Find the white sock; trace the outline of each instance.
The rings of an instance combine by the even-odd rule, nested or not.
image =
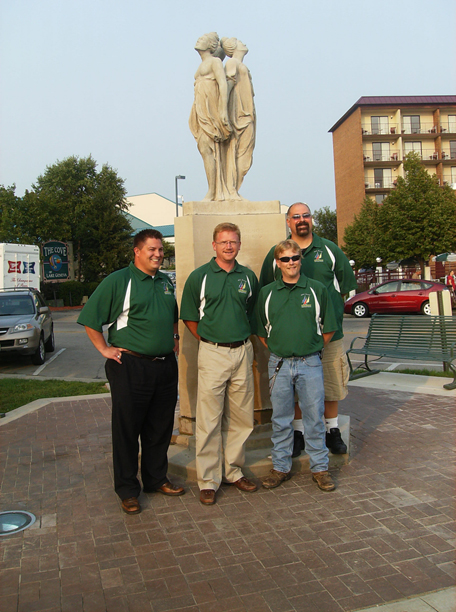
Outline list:
[[[300,431],[304,436],[304,430],[303,423],[302,419],[294,419],[292,423],[293,427],[295,431]]]
[[[329,433],[330,433],[330,429],[334,428],[338,428],[338,417],[334,417],[336,418],[325,419],[326,432]]]

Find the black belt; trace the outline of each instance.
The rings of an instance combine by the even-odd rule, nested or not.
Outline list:
[[[248,338],[244,340],[231,343],[229,343],[213,342],[202,337],[201,336],[201,341],[212,345],[217,346],[232,348],[237,348],[245,344],[250,339]]]
[[[124,350],[121,354],[125,353],[139,358],[142,358],[154,361],[158,360],[162,361],[169,357],[174,353],[171,353],[165,356],[154,356],[142,354],[129,350]]]

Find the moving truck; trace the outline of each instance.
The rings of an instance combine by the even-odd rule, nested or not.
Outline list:
[[[8,289],[18,287],[39,289],[40,285],[40,248],[35,245],[26,245],[10,243],[0,243],[0,289]]]

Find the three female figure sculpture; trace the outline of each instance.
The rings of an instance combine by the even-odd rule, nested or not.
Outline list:
[[[220,41],[217,33],[209,33],[199,38],[195,47],[202,61],[195,75],[195,97],[190,116],[189,125],[203,159],[209,189],[203,201],[243,200],[238,192],[245,175],[251,166],[255,139],[256,116],[253,98],[254,94],[249,70],[242,62],[248,50],[244,44],[235,38],[224,38]],[[229,58],[224,67],[222,61],[226,54]]]

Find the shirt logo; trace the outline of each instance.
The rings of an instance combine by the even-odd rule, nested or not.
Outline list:
[[[170,287],[168,283],[167,282],[163,282],[164,291],[164,295],[173,295],[173,291],[170,290]]]
[[[314,261],[316,262],[320,262],[323,261],[323,254],[321,250],[317,250],[315,253]]]
[[[242,279],[238,279],[239,281],[238,292],[243,294],[247,293],[247,284],[246,280]]]
[[[301,294],[302,298],[301,308],[306,308],[311,307],[310,296],[310,294]]]
[[[21,271],[21,263],[20,261],[16,262],[12,261],[8,261],[9,268],[8,269],[8,273],[20,273]]]

